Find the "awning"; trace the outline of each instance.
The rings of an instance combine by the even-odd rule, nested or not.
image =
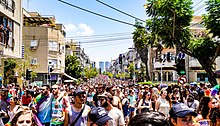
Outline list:
[[[72,77],[69,75],[65,73],[62,74],[72,80],[77,81],[77,79]]]

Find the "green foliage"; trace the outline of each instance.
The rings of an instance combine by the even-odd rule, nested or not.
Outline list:
[[[103,74],[108,76],[109,78],[113,78],[114,75],[110,72],[104,72]]]
[[[153,82],[152,81],[148,81],[146,82],[138,82],[138,84],[147,85],[153,85]]]
[[[9,80],[9,79],[14,77],[15,71],[15,67],[16,69],[17,64],[15,59],[5,59],[4,62],[4,82],[6,83],[10,83]]]
[[[66,73],[71,76],[75,78],[79,78],[81,75],[82,69],[80,63],[80,62],[76,56],[69,55],[65,57],[65,73]]]
[[[209,0],[205,3],[208,5],[206,9],[207,13],[207,14],[203,16],[204,23],[202,23],[206,26],[205,27],[210,31],[208,32],[213,34],[213,37],[220,36],[220,12],[219,14],[220,10],[220,1],[218,0]]]
[[[135,74],[135,70],[134,66],[135,68],[134,63],[130,63],[128,69],[129,75],[131,79],[134,75]]]
[[[166,47],[171,48],[175,46],[178,42],[187,45],[186,43],[189,43],[190,39],[190,32],[188,28],[185,28],[190,25],[191,18],[193,13],[192,8],[192,1],[190,0],[147,0],[147,3],[148,7],[146,11],[147,15],[152,18],[147,20],[147,30],[150,31],[153,36],[158,36],[160,40],[165,46]]]
[[[98,74],[98,70],[97,72],[96,68],[86,67],[84,70],[85,77],[87,78],[87,79],[96,77]]]
[[[192,39],[190,45],[189,43],[188,47],[191,51],[193,56],[198,59],[203,59],[207,61],[207,62],[211,62],[212,59],[215,54],[215,51],[218,45],[217,43],[214,43],[210,37],[205,37],[207,38],[202,38]]]

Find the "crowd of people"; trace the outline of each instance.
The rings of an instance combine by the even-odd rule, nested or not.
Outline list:
[[[108,81],[98,80],[85,82],[77,85],[70,84],[66,85],[62,84],[55,84],[50,87],[49,85],[42,85],[41,87],[35,86],[19,87],[11,84],[1,88],[0,103],[0,126],[157,126],[161,125],[166,126],[220,126],[220,96],[219,85],[213,86],[204,84],[204,83],[189,85],[191,84],[181,85],[168,85],[164,84],[154,85],[146,85],[136,84],[132,82],[113,79]]]

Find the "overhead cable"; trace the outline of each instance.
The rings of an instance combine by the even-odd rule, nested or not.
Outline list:
[[[87,12],[101,17],[111,20],[121,23],[126,24],[131,26],[135,26],[135,24],[130,23],[123,21],[113,18],[100,14],[86,9],[80,7],[72,4],[64,1],[62,0],[57,0],[63,3],[73,7]]]
[[[131,15],[125,12],[118,9],[103,2],[99,0],[95,0],[98,2],[108,7],[121,13],[133,18],[140,21],[145,22],[147,22],[141,19]]]

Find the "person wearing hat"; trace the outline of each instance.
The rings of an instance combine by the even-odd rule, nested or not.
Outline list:
[[[80,88],[77,88],[74,93],[74,104],[72,104],[68,110],[68,112],[66,116],[69,116],[69,122],[70,126],[83,126],[87,124],[87,120],[88,114],[90,111],[91,110],[89,106],[85,104],[86,98],[86,92]]]
[[[110,126],[109,124],[109,120],[110,120],[112,119],[105,110],[104,108],[100,107],[94,107],[96,108],[92,108],[92,109],[89,113],[88,118],[89,116],[89,126]]]
[[[171,123],[175,126],[191,126],[195,125],[195,122],[193,120],[195,116],[196,118],[197,114],[193,109],[188,107],[186,104],[182,103],[177,103],[173,105],[169,113],[170,115],[170,119]]]
[[[99,103],[98,95],[100,95],[104,93],[104,91],[103,84],[98,84],[98,87],[96,87],[97,90],[95,95],[94,93],[93,99],[95,106],[98,107],[100,106],[100,101]]]

